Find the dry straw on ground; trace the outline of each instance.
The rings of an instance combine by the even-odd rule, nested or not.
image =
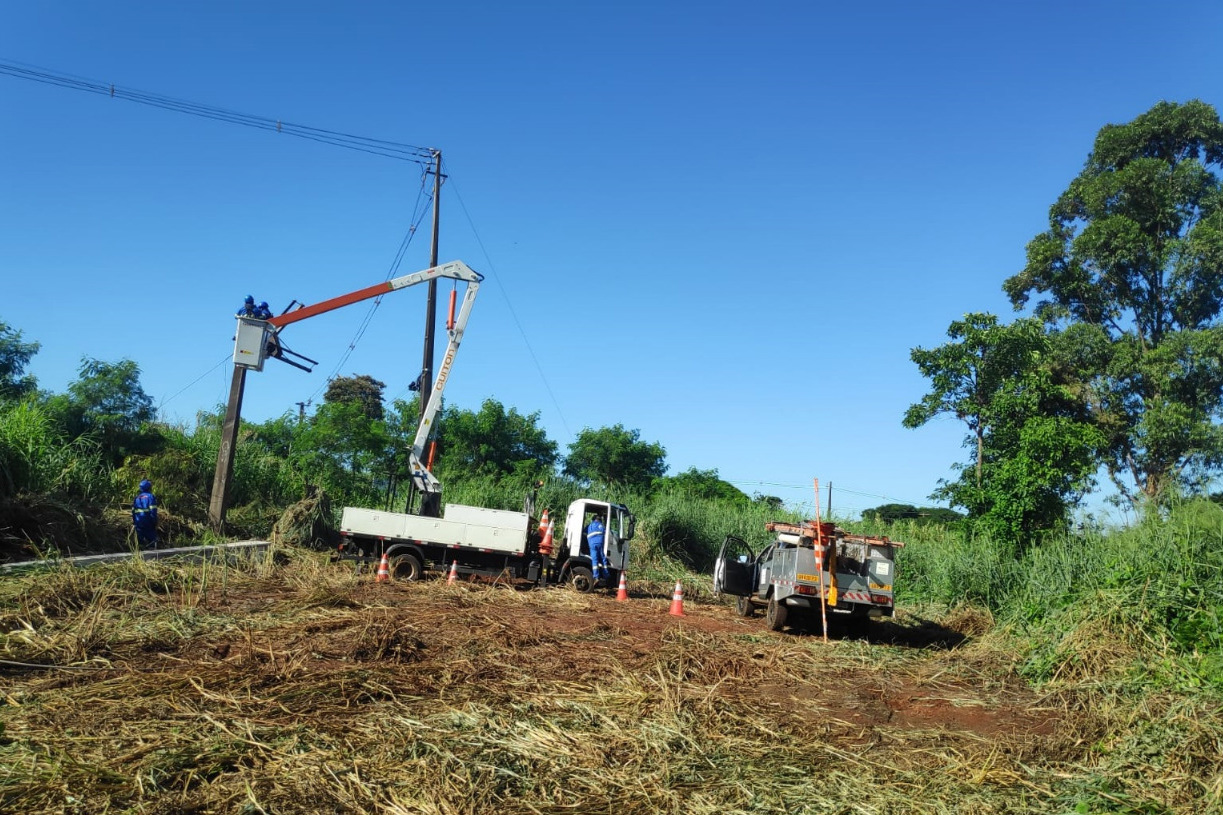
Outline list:
[[[1003,813],[1072,811],[1075,800],[1113,806],[1111,811],[1194,812],[1219,801],[1218,744],[1218,713],[1158,704],[1146,712],[1101,708],[1090,685],[1069,685],[1043,696],[1025,686],[996,640],[968,641],[936,623],[877,624],[869,641],[768,633],[760,620],[740,620],[729,607],[688,599],[685,618],[669,616],[670,587],[636,588],[629,603],[558,589],[523,591],[501,585],[379,584],[347,567],[296,551],[285,563],[195,567],[134,563],[82,572],[67,570],[0,583],[1,664],[0,810],[27,813],[580,813]],[[1179,754],[1142,765],[1114,761],[1108,747],[1169,717],[1180,722]],[[979,615],[964,615],[973,633],[989,626]],[[72,670],[23,667],[12,663],[58,665]]]

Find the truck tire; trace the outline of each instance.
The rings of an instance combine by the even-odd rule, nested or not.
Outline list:
[[[737,615],[744,618],[749,618],[755,616],[756,609],[748,597],[736,597],[735,607]]]
[[[423,565],[416,554],[408,553],[395,557],[391,562],[391,571],[394,579],[404,581],[416,581],[423,578]]]
[[[595,581],[591,570],[582,566],[574,566],[569,571],[567,577],[569,584],[577,591],[583,593],[590,593],[595,587]]]
[[[768,603],[766,614],[766,621],[770,629],[774,631],[782,631],[785,627],[788,615],[788,607],[782,603],[778,602],[775,597],[770,597]]]

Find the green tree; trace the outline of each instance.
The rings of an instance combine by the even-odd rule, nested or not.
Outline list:
[[[569,452],[564,465],[564,474],[588,483],[595,482],[648,489],[654,479],[663,476],[667,470],[665,449],[659,443],[648,443],[641,440],[639,430],[626,430],[622,424],[597,429],[585,428],[569,446]]]
[[[1085,352],[1065,356],[1080,365],[1075,374],[1083,385],[1076,393],[1104,437],[1104,464],[1114,485],[1132,501],[1159,500],[1217,470],[1223,462],[1223,329],[1218,322],[1223,300],[1223,188],[1215,169],[1223,158],[1223,125],[1213,107],[1198,100],[1182,105],[1163,101],[1130,123],[1103,127],[1081,173],[1050,208],[1050,228],[1029,242],[1025,269],[1003,285],[1016,309],[1025,306],[1034,292],[1045,296],[1036,305],[1036,314],[1050,325],[1072,329]]]
[[[351,377],[337,377],[330,382],[324,395],[324,402],[329,403],[351,402],[360,405],[365,416],[370,419],[379,420],[384,419],[384,406],[383,402],[386,384],[368,375],[359,375]]]
[[[1058,348],[1074,346],[1057,335],[1044,334],[1037,319],[1020,320],[1010,325],[999,325],[994,315],[974,314],[952,324],[948,334],[955,341],[931,350],[916,348],[911,355],[934,389],[905,413],[904,425],[913,429],[945,413],[964,421],[970,433],[965,443],[974,450],[973,462],[958,466],[959,478],[941,484],[934,497],[965,508],[976,526],[1011,541],[1023,540],[1035,532],[1057,527],[1092,485],[1101,433],[1087,421],[1073,383],[1063,380]]]
[[[1069,396],[1068,389],[1053,383],[1050,370],[1037,367],[1008,380],[996,395],[990,409],[994,416],[985,439],[984,477],[979,484],[969,467],[965,467],[959,480],[943,484],[934,496],[965,508],[976,527],[1009,541],[1025,541],[1040,531],[1058,528],[1065,522],[1069,509],[1076,505],[1093,484],[1103,435],[1078,414],[1079,404]]]
[[[47,403],[70,437],[93,436],[107,460],[114,466],[119,466],[125,457],[134,453],[147,452],[161,440],[157,434],[142,435],[142,428],[156,417],[152,399],[141,387],[139,367],[132,359],[111,363],[85,357],[81,363],[76,380],[69,384],[67,393],[52,396]]]
[[[760,493],[754,493],[752,497],[753,503],[759,504],[765,506],[771,511],[781,511],[784,507],[784,502],[779,496],[767,495]]]
[[[368,417],[366,405],[359,400],[325,402],[320,406],[300,437],[301,455],[293,457],[308,482],[322,486],[343,501],[375,502],[385,487],[384,481],[390,469],[391,439],[384,421]]]
[[[891,503],[863,510],[862,515],[865,520],[875,520],[890,524],[902,520],[911,521],[918,524],[952,524],[964,519],[963,515],[947,508],[935,507],[918,507],[906,504]]]
[[[539,425],[540,413],[521,414],[514,408],[506,409],[499,401],[490,398],[485,400],[477,412],[464,409],[446,408],[443,422],[438,430],[439,446],[438,469],[450,475],[491,475],[495,478],[516,473],[530,479],[552,473],[558,457],[558,445],[547,437],[546,431]]]
[[[863,510],[862,515],[864,519],[880,521],[886,523],[892,523],[902,520],[916,520],[922,515],[916,506],[905,504],[891,503]]]
[[[671,488],[680,491],[692,497],[698,498],[718,500],[740,505],[747,505],[751,499],[736,487],[720,478],[716,469],[702,470],[692,467],[676,476],[656,478],[654,482],[654,489],[658,490]]]
[[[933,390],[906,411],[902,424],[908,428],[917,428],[939,415],[951,415],[966,424],[971,434],[976,456],[975,472],[977,485],[981,485],[983,475],[984,441],[989,425],[995,415],[990,407],[1004,382],[1029,366],[1033,354],[1038,352],[1044,341],[1039,320],[1019,320],[1011,325],[1000,325],[995,315],[984,313],[969,313],[962,320],[953,322],[946,333],[954,341],[932,349],[914,348],[910,357],[925,377],[931,380]]]
[[[40,347],[38,342],[23,342],[21,332],[0,321],[0,401],[19,399],[34,392],[36,388],[36,382],[33,376],[24,373],[27,366]]]

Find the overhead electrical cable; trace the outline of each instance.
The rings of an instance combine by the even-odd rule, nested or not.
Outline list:
[[[496,282],[501,292],[511,316],[520,334],[545,388],[555,408],[567,435],[574,436],[568,425],[563,412],[553,391],[546,375],[533,349],[500,276],[496,274],[492,261],[468,211],[455,183],[451,177],[450,182],[455,191],[455,195],[466,218],[485,259],[491,276]],[[443,160],[444,167],[449,163]]]
[[[279,119],[252,115],[157,94],[121,87],[116,85],[54,72],[24,63],[0,60],[0,75],[121,99],[152,107],[218,121],[274,132],[393,159],[407,161],[426,166],[432,161],[433,151],[427,148],[402,143],[291,123]]]
[[[867,497],[916,506],[926,503],[921,501],[913,501],[896,497],[856,490],[840,486],[833,486],[833,493],[845,493],[863,497]],[[809,484],[803,485],[764,481],[740,480],[725,478],[724,481],[733,485],[767,486],[806,491],[812,489]]]
[[[0,60],[0,75],[121,99],[160,109],[297,137],[329,145],[413,163],[427,170],[431,168],[436,151],[430,148],[297,124],[274,118],[257,116],[162,95],[118,86],[14,61]],[[425,173],[422,178],[409,228],[398,249],[385,279],[390,280],[399,269],[406,252],[432,200],[432,195],[424,196]],[[310,402],[330,383],[349,358],[367,329],[382,298],[374,299],[356,332],[336,366],[311,397]],[[186,387],[163,401],[159,409],[221,366],[229,355]]]
[[[389,280],[396,275],[401,266],[404,257],[433,198],[432,193],[425,195],[425,181],[428,173],[422,173],[421,182],[409,227],[402,240],[384,279]],[[319,395],[336,377],[341,368],[345,365],[369,326],[385,295],[381,295],[373,299],[365,315],[356,332],[338,361],[329,374],[310,396],[309,401],[314,401]]]
[[[217,363],[184,387],[172,395],[162,400],[157,407],[157,412],[160,414],[165,405],[198,383],[224,364],[224,363],[232,358],[232,354],[226,353]]]

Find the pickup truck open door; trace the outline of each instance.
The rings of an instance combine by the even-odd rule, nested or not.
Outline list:
[[[756,558],[748,544],[738,537],[728,535],[724,541],[715,564],[713,589],[715,596],[723,593],[738,597],[748,597],[754,592],[757,583]]]

